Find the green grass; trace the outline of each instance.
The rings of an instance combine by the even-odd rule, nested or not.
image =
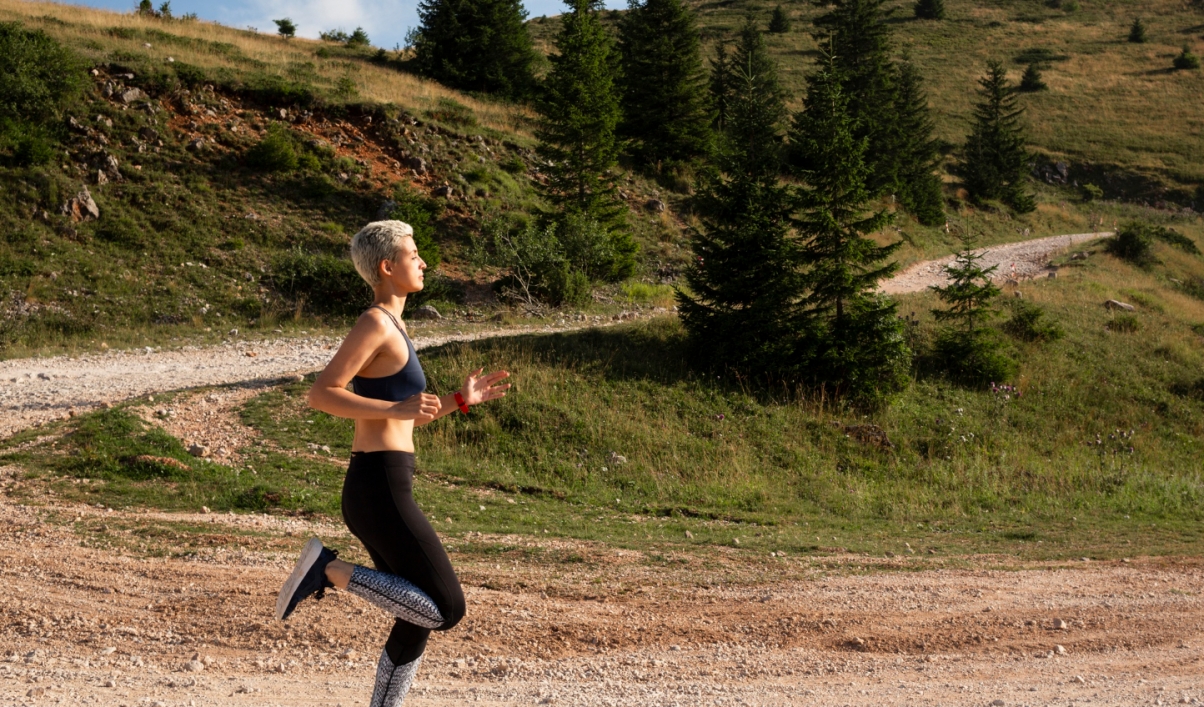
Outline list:
[[[1142,269],[1113,258],[1097,243],[1086,260],[1066,261],[1058,279],[1027,282],[1023,294],[1066,331],[1061,340],[1010,344],[1021,363],[1017,393],[954,387],[923,372],[892,406],[868,417],[822,400],[692,375],[684,365],[683,332],[673,318],[568,334],[517,336],[446,346],[423,353],[431,390],[451,390],[464,372],[480,366],[512,370],[515,388],[505,400],[446,418],[416,433],[420,464],[417,495],[438,529],[462,546],[468,531],[559,536],[639,548],[726,546],[744,551],[816,554],[905,552],[905,541],[921,554],[1001,553],[1031,559],[1199,553],[1204,504],[1204,398],[1195,394],[1201,363],[1197,325],[1204,321],[1204,302],[1176,290],[1173,280],[1204,275],[1204,258],[1160,243],[1154,246],[1155,263]],[[337,515],[343,463],[350,451],[352,424],[306,407],[306,381],[267,391],[246,403],[240,415],[262,438],[238,470],[188,458],[175,440],[141,427],[121,407],[58,425],[72,434],[6,456],[32,470],[31,488],[48,484],[62,498],[179,509],[250,510]],[[120,461],[135,453],[163,454],[189,462],[191,473],[153,475]],[[1137,303],[1140,336],[1109,330],[1114,317],[1100,305],[1108,297]],[[931,335],[931,294],[904,297],[904,307],[917,310],[917,343]],[[892,442],[889,448],[870,443],[854,427],[877,424]],[[32,432],[5,443],[9,450],[34,438]],[[104,484],[74,482],[79,477],[101,479]]]

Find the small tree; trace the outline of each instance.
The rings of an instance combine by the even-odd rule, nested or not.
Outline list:
[[[170,0],[167,0],[161,4],[158,10],[158,15],[160,18],[169,20],[173,18]]]
[[[1189,47],[1185,44],[1182,49],[1181,54],[1174,58],[1173,65],[1176,70],[1195,70],[1200,68],[1200,60],[1195,54],[1191,52]]]
[[[789,16],[780,3],[774,9],[768,27],[769,33],[782,34],[790,32],[791,28],[791,22]]]
[[[152,0],[140,0],[136,13],[139,15],[147,17],[155,17],[156,13],[153,5]]]
[[[1002,344],[986,323],[996,314],[991,304],[1001,291],[990,280],[997,267],[982,268],[982,255],[974,252],[970,238],[963,238],[963,248],[944,270],[949,279],[948,285],[931,287],[948,308],[932,311],[938,322],[945,324],[936,339],[933,358],[940,369],[955,380],[973,385],[1006,380],[1015,373],[1015,363],[1002,353]]]
[[[287,40],[292,38],[295,36],[297,27],[291,19],[286,17],[282,19],[273,20],[278,29],[278,34]]]
[[[795,225],[804,241],[802,259],[805,268],[804,333],[797,358],[813,382],[867,404],[880,404],[904,386],[910,353],[904,341],[901,321],[896,315],[896,304],[876,293],[878,283],[893,273],[898,265],[888,260],[901,243],[881,247],[867,235],[879,230],[890,220],[887,212],[866,213],[868,168],[863,159],[869,139],[855,137],[853,122],[832,58],[829,54],[820,70],[810,76],[804,110],[795,117],[795,133],[803,162],[811,167],[800,175],[806,185],[799,196],[804,210]]]
[[[622,65],[619,84],[623,117],[619,127],[620,134],[629,141],[631,152],[642,165],[652,167],[693,162],[705,156],[710,150],[710,120],[697,24],[694,16],[681,0],[646,0],[641,4],[632,0],[628,13],[619,22],[619,49]]]
[[[1033,63],[1028,65],[1022,76],[1019,86],[1019,90],[1025,92],[1037,92],[1047,90],[1048,86],[1044,82],[1041,72],[1037,64]]]
[[[365,47],[370,46],[370,40],[368,35],[362,27],[357,27],[348,37],[346,41],[346,46],[351,47]]]
[[[729,105],[733,89],[733,82],[731,60],[728,53],[729,49],[727,42],[721,41],[716,48],[716,56],[711,62],[711,70],[709,82],[709,89],[712,119],[712,126],[719,131],[724,130]]]
[[[463,90],[492,93],[516,99],[527,98],[534,94],[537,85],[533,68],[538,59],[525,23],[527,14],[519,0],[425,0],[417,7],[421,24],[409,39],[414,47],[414,65],[419,73],[446,85]]]
[[[944,222],[942,183],[936,171],[941,158],[939,143],[933,136],[935,127],[929,113],[928,100],[919,72],[910,61],[905,60],[899,67],[895,95],[896,118],[900,137],[901,152],[896,193],[904,209],[924,225],[935,226]]]
[[[1023,110],[1017,104],[1015,88],[1008,82],[1003,64],[992,60],[988,65],[988,74],[980,80],[979,94],[981,101],[974,107],[975,123],[965,145],[962,173],[971,198],[979,202],[998,199],[1020,212],[1028,212],[1035,209],[1034,197],[1025,190],[1029,156],[1025,146],[1026,140],[1021,121]]]
[[[1146,27],[1140,18],[1135,18],[1129,30],[1128,41],[1132,43],[1145,43],[1147,40]]]
[[[946,15],[945,5],[943,0],[917,0],[913,7],[915,17],[922,19],[940,20],[945,19]]]

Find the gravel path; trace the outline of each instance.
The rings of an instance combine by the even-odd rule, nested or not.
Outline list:
[[[1049,272],[1048,263],[1051,255],[1077,244],[1111,236],[1112,232],[1099,232],[1062,235],[1009,244],[985,247],[974,251],[984,256],[981,262],[983,267],[999,266],[996,275],[998,280],[1012,279],[1021,280],[1034,278]],[[898,294],[922,291],[933,285],[944,285],[948,280],[943,270],[956,257],[951,255],[943,258],[913,264],[882,285],[881,290],[887,294]]]

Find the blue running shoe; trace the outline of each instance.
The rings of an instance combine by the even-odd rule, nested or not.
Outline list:
[[[279,620],[285,620],[301,601],[315,593],[319,599],[324,597],[325,589],[334,586],[325,576],[326,566],[337,557],[337,551],[326,549],[318,538],[311,538],[303,549],[296,565],[279,593],[276,605],[276,615]]]

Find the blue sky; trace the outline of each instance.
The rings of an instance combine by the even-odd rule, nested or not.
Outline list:
[[[417,25],[417,0],[246,0],[237,3],[226,0],[172,0],[173,14],[195,13],[201,18],[240,28],[251,26],[265,32],[275,32],[274,18],[290,17],[298,26],[298,35],[313,38],[322,30],[341,28],[349,32],[359,25],[367,31],[374,45],[389,48],[402,44],[408,28]],[[530,16],[560,14],[566,6],[561,0],[529,0],[524,4]],[[136,5],[138,0],[74,0],[74,4],[130,12]],[[607,7],[626,8],[626,0],[608,0]],[[156,7],[163,1],[153,0]]]

